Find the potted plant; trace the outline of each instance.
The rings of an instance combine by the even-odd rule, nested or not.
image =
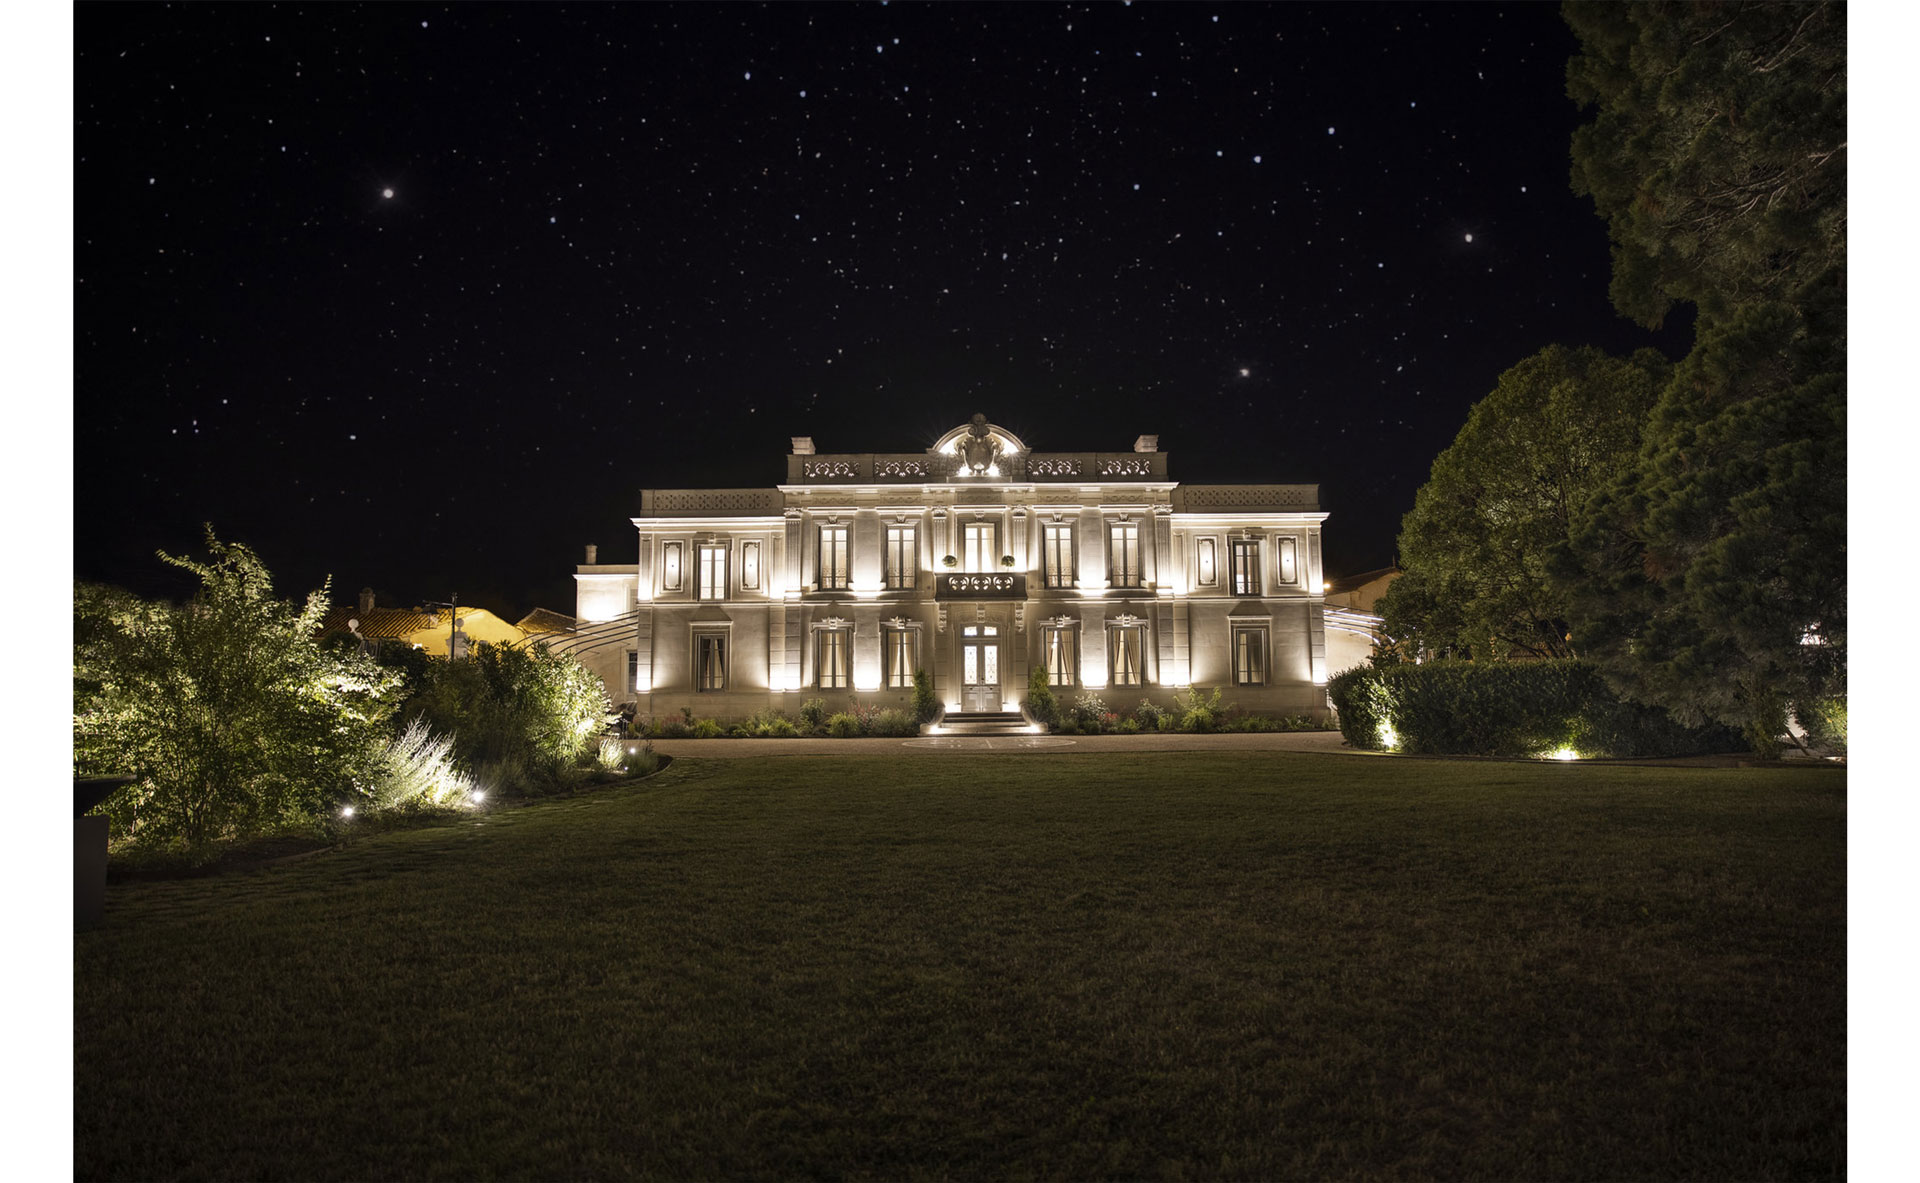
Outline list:
[[[957,568],[959,561],[956,555],[948,554],[942,560],[943,566],[949,569]]]
[[[1016,564],[1015,557],[1010,554],[1002,556],[1000,561],[1003,568],[1012,569]]]

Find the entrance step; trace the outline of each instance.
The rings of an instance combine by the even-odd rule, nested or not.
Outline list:
[[[1031,734],[1031,726],[1020,712],[948,712],[940,722],[922,728],[923,734],[968,735],[1002,735]]]

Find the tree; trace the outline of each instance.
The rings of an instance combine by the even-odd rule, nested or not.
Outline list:
[[[1763,751],[1784,728],[1787,711],[1807,711],[1845,685],[1846,65],[1844,7],[1823,3],[1568,5],[1565,12],[1583,47],[1569,67],[1569,95],[1597,112],[1573,138],[1573,188],[1592,197],[1614,240],[1613,300],[1624,315],[1655,325],[1674,301],[1692,301],[1699,310],[1696,346],[1663,391],[1632,467],[1584,508],[1551,564],[1553,583],[1569,604],[1575,640],[1619,688],[1691,722],[1713,719],[1743,728]]]
[[[76,775],[122,773],[140,778],[108,802],[106,811],[131,832],[198,842],[312,815],[339,798],[359,795],[377,770],[377,747],[396,704],[396,678],[355,652],[324,649],[315,637],[328,603],[326,588],[311,593],[302,606],[273,597],[270,574],[249,547],[221,542],[207,528],[207,561],[160,555],[163,560],[198,575],[202,586],[190,602],[180,606],[149,603],[115,589],[81,584],[75,593],[74,752]]]
[[[1846,26],[1844,5],[1831,2],[1698,3],[1667,0],[1629,4],[1606,2],[1565,4],[1563,15],[1582,43],[1568,67],[1568,94],[1576,103],[1597,108],[1593,122],[1577,130],[1572,142],[1574,192],[1593,198],[1613,242],[1612,298],[1624,315],[1656,328],[1674,300],[1693,302],[1707,320],[1719,318],[1746,304],[1778,299],[1797,305],[1806,293],[1844,281],[1846,245]]]
[[[1502,374],[1494,391],[1476,405],[1454,443],[1438,457],[1402,526],[1398,547],[1402,573],[1380,603],[1385,632],[1401,646],[1419,652],[1500,659],[1515,650],[1537,657],[1570,657],[1565,596],[1548,585],[1546,562],[1551,549],[1568,538],[1570,524],[1587,499],[1612,482],[1636,455],[1640,429],[1670,368],[1652,349],[1618,360],[1596,349],[1551,346]]]
[[[409,718],[425,718],[435,732],[453,735],[453,751],[458,761],[488,788],[526,789],[551,780],[573,764],[591,737],[612,722],[603,682],[570,656],[553,654],[539,644],[524,649],[482,644],[470,657],[457,661],[431,659],[418,674],[418,691],[405,707]]]

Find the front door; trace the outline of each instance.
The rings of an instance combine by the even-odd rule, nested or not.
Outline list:
[[[961,640],[962,708],[964,712],[999,712],[1002,708],[999,669],[999,643],[996,626],[979,625],[963,628]]]

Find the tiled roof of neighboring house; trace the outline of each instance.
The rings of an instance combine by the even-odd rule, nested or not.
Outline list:
[[[1325,590],[1327,594],[1335,594],[1356,589],[1386,576],[1399,574],[1400,569],[1393,566],[1382,568],[1330,580],[1326,583]]]
[[[576,624],[575,618],[542,608],[536,608],[516,623],[516,627],[529,634],[564,632],[573,630]]]
[[[349,621],[358,619],[358,635],[370,639],[399,639],[435,625],[439,618],[436,614],[389,608],[375,607],[362,614],[357,605],[350,604],[332,608],[322,620],[321,628],[322,634],[349,633]]]

